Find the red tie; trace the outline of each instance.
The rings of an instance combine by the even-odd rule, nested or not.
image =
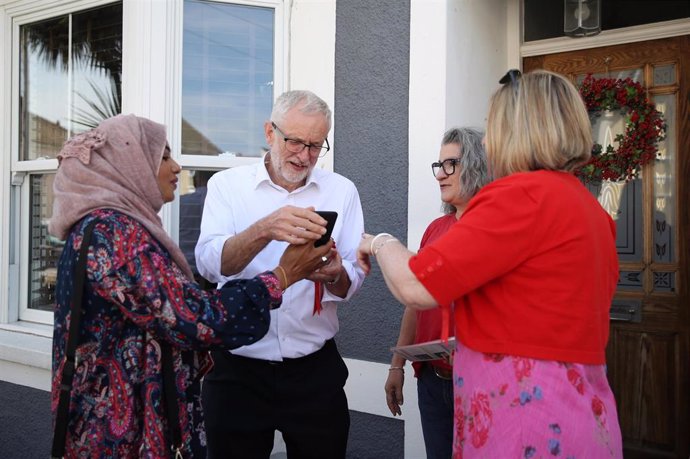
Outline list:
[[[321,282],[315,282],[315,290],[314,288],[315,293],[314,300],[313,315],[316,315],[321,313],[322,307],[321,301],[322,295],[322,290],[323,286]]]
[[[313,315],[321,314],[322,306],[321,301],[323,293],[323,284],[320,282],[315,282],[315,291],[313,311]],[[335,241],[332,249],[336,249]]]

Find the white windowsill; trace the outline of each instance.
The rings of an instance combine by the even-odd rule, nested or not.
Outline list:
[[[50,390],[50,382],[52,351],[52,335],[53,331],[51,326],[25,322],[16,322],[9,324],[0,324],[0,380],[44,390]]]

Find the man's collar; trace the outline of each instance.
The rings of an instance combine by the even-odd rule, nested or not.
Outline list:
[[[285,189],[273,182],[268,171],[268,165],[267,154],[258,165],[257,163],[257,171],[255,177],[255,189],[259,187],[261,183],[265,182],[276,188]],[[305,184],[294,191],[296,191],[313,186],[319,187],[319,183],[315,175],[316,165],[307,176]]]

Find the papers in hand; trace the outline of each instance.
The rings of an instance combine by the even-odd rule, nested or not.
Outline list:
[[[411,345],[392,347],[390,350],[400,355],[409,361],[427,361],[443,359],[448,361],[455,347],[455,337],[449,337],[447,344],[441,340],[437,340]]]

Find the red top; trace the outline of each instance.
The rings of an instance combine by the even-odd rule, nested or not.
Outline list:
[[[414,344],[440,339],[442,323],[440,307],[431,309],[416,311],[416,334]],[[447,231],[457,220],[454,213],[437,218],[427,227],[420,244],[420,249],[437,239]],[[438,366],[449,370],[453,368],[442,360],[430,362],[433,366]],[[417,361],[411,363],[416,376],[418,376],[423,362]],[[448,325],[448,336],[454,336],[454,325],[451,321]]]
[[[618,279],[618,262],[615,244],[615,224],[593,196],[572,174],[550,170],[516,174],[497,180],[483,188],[470,202],[461,219],[445,234],[410,259],[409,266],[419,280],[441,306],[455,301],[456,337],[465,345],[479,352],[509,354],[541,359],[594,364],[605,364],[605,348],[609,333],[609,310]]]

